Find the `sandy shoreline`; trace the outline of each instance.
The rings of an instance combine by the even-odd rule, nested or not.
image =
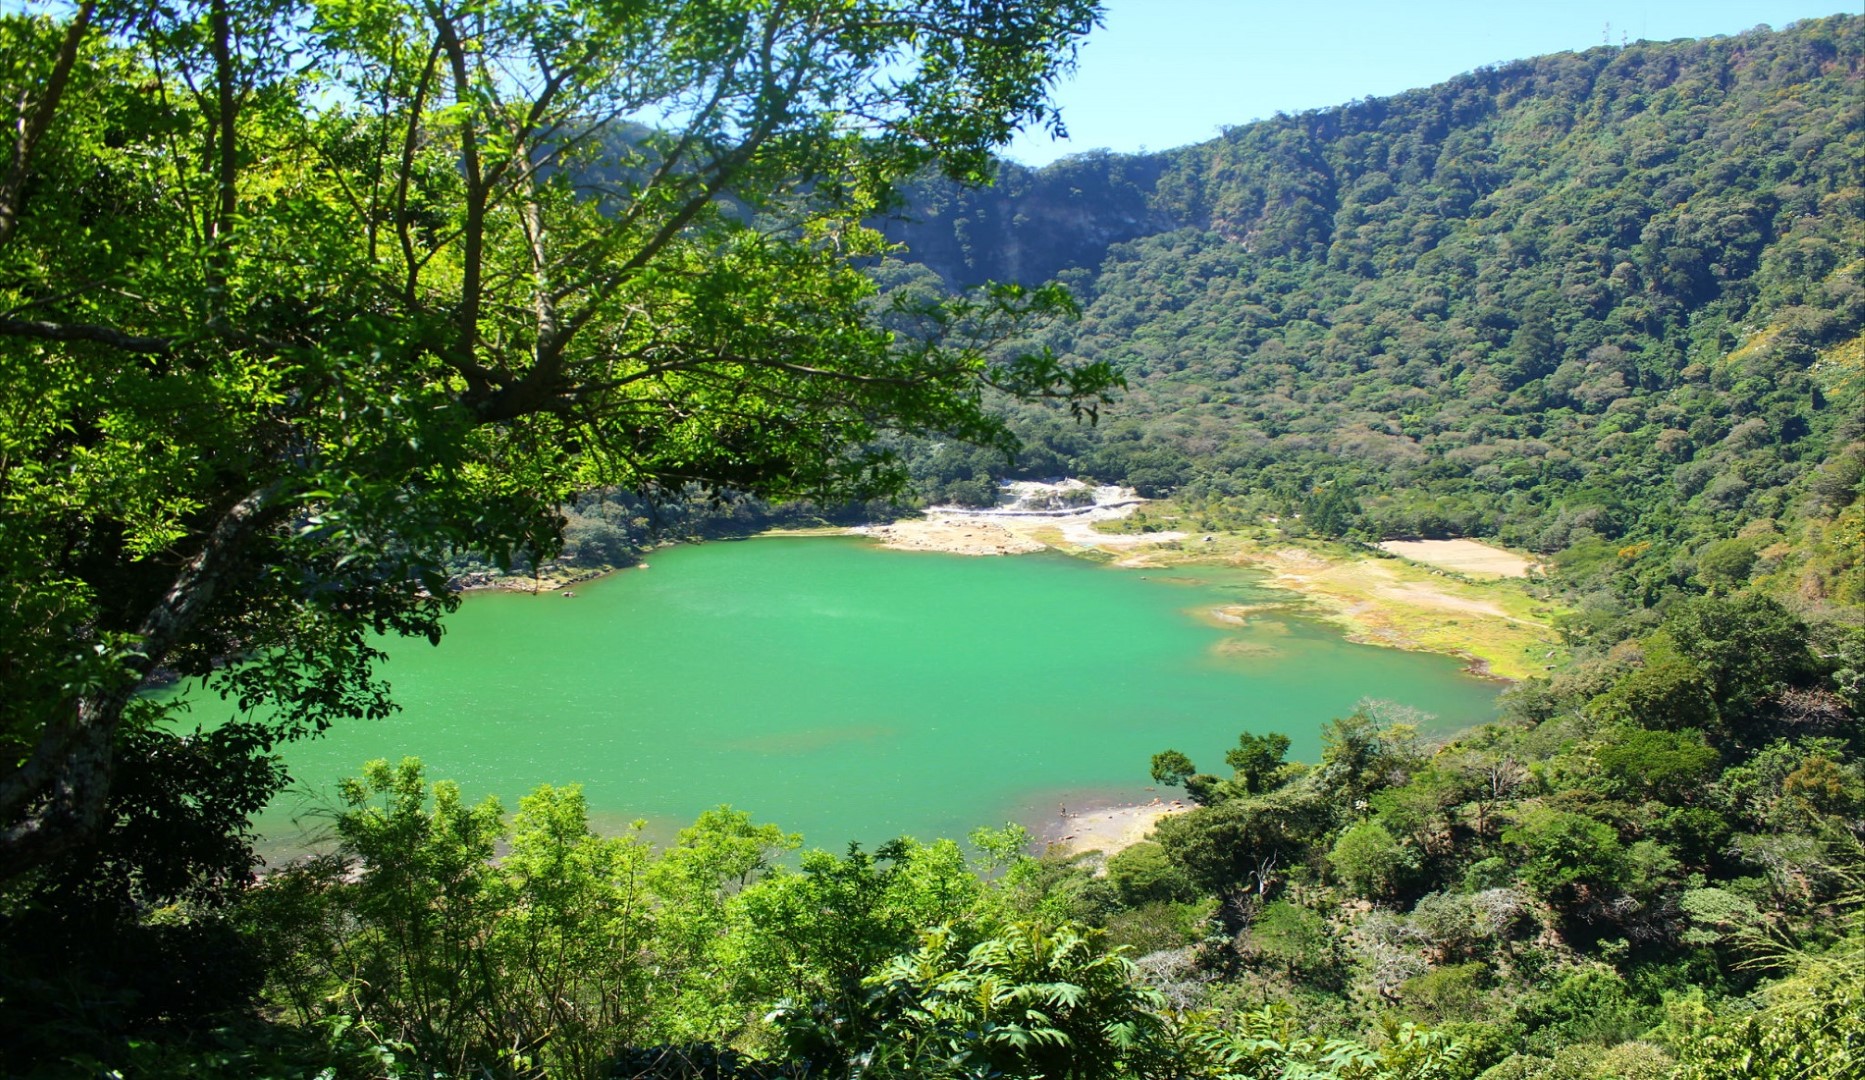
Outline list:
[[[1146,804],[1126,805],[1070,811],[1067,816],[1051,819],[1037,837],[1051,851],[1074,855],[1096,852],[1109,856],[1148,838],[1159,821],[1169,816],[1192,809],[1182,801],[1161,801]]]
[[[1266,572],[1268,583],[1306,599],[1315,614],[1340,626],[1349,640],[1364,644],[1449,655],[1464,661],[1471,675],[1507,682],[1543,673],[1559,653],[1558,641],[1548,621],[1553,606],[1522,591],[1536,564],[1522,555],[1473,540],[1390,542],[1381,546],[1400,559],[1328,553],[1300,543],[1265,543],[1230,534],[1189,537],[1184,532],[1101,533],[1096,522],[1134,512],[1135,503],[1111,512],[1067,518],[952,514],[848,530],[877,539],[889,548],[980,556],[1019,554],[1048,548],[1110,560],[1115,567],[1135,569],[1202,563],[1254,566]],[[1215,625],[1241,625],[1241,612],[1218,610],[1201,614]]]
[[[1031,553],[1045,549],[1048,545],[997,522],[973,517],[941,516],[922,519],[906,519],[881,526],[856,526],[846,531],[850,534],[874,537],[884,546],[894,550],[925,551],[974,556],[993,556]]]

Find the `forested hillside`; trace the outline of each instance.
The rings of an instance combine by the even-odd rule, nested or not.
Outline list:
[[[1046,339],[1063,355],[1112,361],[1130,381],[1123,403],[1091,434],[1027,415],[1025,470],[1063,469],[1175,496],[1216,520],[1299,509],[1325,491],[1346,502],[1345,528],[1366,537],[1488,536],[1566,558],[1574,572],[1620,575],[1637,592],[1707,578],[1724,585],[1755,572],[1792,572],[1792,587],[1813,596],[1860,596],[1848,528],[1821,541],[1815,527],[1846,508],[1862,469],[1856,376],[1865,362],[1865,20],[1837,16],[1770,33],[1559,54],[1478,71],[1428,89],[1240,126],[1205,144],[1143,157],[1090,153],[1036,172],[1004,165],[996,188],[970,194],[934,186],[892,231],[907,253],[955,285],[1000,275],[1061,276],[1086,305],[1081,321],[1053,326]],[[995,462],[950,453],[920,465],[929,493]],[[1783,539],[1816,553],[1788,568]],[[1741,535],[1740,551],[1704,546]]]

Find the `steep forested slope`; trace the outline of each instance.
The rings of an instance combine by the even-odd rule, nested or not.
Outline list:
[[[1842,510],[1860,474],[1855,388],[1865,310],[1865,19],[1837,17],[1733,37],[1591,50],[1483,69],[1429,89],[1241,126],[1206,144],[1146,157],[1088,154],[1035,173],[1005,166],[997,189],[967,196],[930,188],[893,234],[951,285],[993,276],[1062,276],[1086,302],[1084,318],[1047,336],[1061,354],[1116,362],[1132,384],[1122,408],[1088,439],[1029,417],[1030,470],[1064,466],[1156,493],[1174,491],[1213,515],[1299,507],[1323,490],[1345,491],[1357,529],[1382,536],[1484,534],[1545,551],[1570,550],[1575,569],[1623,571],[1636,589],[1694,579],[1701,545],[1750,531],[1727,564],[1745,577],[1798,518]],[[924,463],[929,492],[968,478],[976,460]],[[1804,574],[1808,592],[1856,588],[1834,578],[1843,556]]]

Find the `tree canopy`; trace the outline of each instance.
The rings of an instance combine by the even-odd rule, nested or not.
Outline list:
[[[447,553],[475,548],[499,562],[556,549],[564,499],[599,482],[643,493],[697,482],[772,496],[868,497],[898,489],[905,472],[873,439],[886,430],[952,435],[1007,451],[1015,441],[986,407],[988,393],[1055,398],[1092,411],[1118,382],[1108,369],[1000,347],[1027,319],[1067,311],[1063,293],[1007,287],[943,302],[882,306],[861,266],[886,250],[863,220],[892,203],[901,180],[928,169],[965,183],[985,178],[989,152],[1023,125],[1060,125],[1046,94],[1099,12],[1092,0],[716,0],[630,4],[243,2],[140,5],[83,2],[56,15],[0,19],[0,73],[12,146],[0,182],[0,548],[12,597],[0,612],[0,877],[39,864],[141,810],[110,802],[131,731],[172,750],[138,689],[159,671],[206,677],[248,718],[200,739],[239,740],[247,754],[392,705],[371,672],[379,633],[439,636]]]

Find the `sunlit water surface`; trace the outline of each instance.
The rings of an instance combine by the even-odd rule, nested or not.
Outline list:
[[[1292,594],[1267,588],[1247,569],[1120,570],[1053,554],[989,559],[888,551],[851,538],[764,538],[661,550],[650,565],[577,587],[575,598],[496,593],[466,597],[439,647],[397,640],[385,669],[402,712],[386,722],[350,721],[285,753],[299,787],[278,799],[260,823],[274,855],[295,847],[326,821],[335,783],[370,758],[422,757],[431,777],[457,780],[470,800],[497,794],[508,808],[538,783],[583,784],[599,828],[641,819],[662,839],[707,807],[727,802],[830,848],[907,834],[929,839],[1014,820],[1041,827],[1064,804],[1082,807],[1155,797],[1147,771],[1152,753],[1174,747],[1215,772],[1240,730],[1286,732],[1295,758],[1314,759],[1320,726],[1371,696],[1427,711],[1443,731],[1487,720],[1497,687],[1462,674],[1453,659],[1350,644],[1331,628],[1286,608]],[[1230,623],[1212,609],[1281,604]],[[211,721],[219,703],[201,700],[194,718]]]

